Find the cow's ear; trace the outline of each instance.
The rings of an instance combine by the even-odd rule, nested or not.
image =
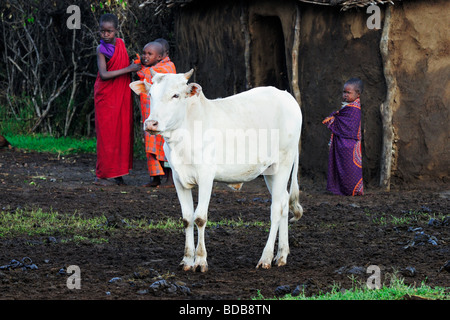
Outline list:
[[[144,81],[135,81],[129,84],[129,85],[132,90],[138,95],[139,95],[142,93],[148,94],[148,93],[150,89],[150,85],[148,82]]]
[[[146,93],[147,94],[151,93],[150,92],[151,87],[151,83],[147,82],[146,78],[145,80],[144,78],[144,82]]]
[[[193,83],[192,83],[188,85],[187,93],[187,97],[191,97],[195,95],[197,95],[198,96],[202,90],[202,88],[199,84]]]
[[[157,73],[152,77],[152,83],[157,83],[159,82],[164,78],[165,74]]]

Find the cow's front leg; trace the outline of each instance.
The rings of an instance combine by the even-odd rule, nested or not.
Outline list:
[[[213,183],[213,179],[204,179],[201,181],[199,181],[198,203],[197,207],[195,211],[194,220],[198,230],[198,241],[195,256],[194,271],[199,267],[201,272],[205,272],[208,270],[207,257],[207,253],[205,243],[205,228],[207,223],[207,219],[209,203],[211,195]]]
[[[182,265],[185,272],[194,268],[194,261],[195,257],[194,250],[195,247],[194,242],[194,209],[193,204],[192,191],[182,186],[180,182],[177,174],[175,170],[172,171],[173,175],[174,183],[176,188],[177,194],[181,207],[183,220],[183,224],[185,229],[185,244],[184,255],[180,265]]]

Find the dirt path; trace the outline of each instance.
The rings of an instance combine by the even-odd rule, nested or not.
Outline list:
[[[108,243],[70,242],[61,234],[41,237],[0,238],[0,266],[8,265],[14,259],[30,258],[37,268],[21,267],[0,269],[0,299],[125,299],[129,300],[150,299],[249,299],[259,292],[268,298],[281,293],[284,285],[292,292],[299,285],[309,295],[328,291],[335,282],[346,288],[352,287],[352,277],[365,284],[369,275],[366,271],[369,265],[376,265],[381,269],[382,282],[395,271],[401,272],[408,284],[419,284],[423,281],[430,286],[450,286],[450,272],[439,270],[450,258],[450,228],[449,224],[429,225],[429,218],[421,218],[425,213],[448,216],[450,204],[450,186],[425,187],[420,190],[394,190],[389,193],[367,190],[364,197],[339,197],[324,193],[324,184],[301,181],[301,202],[305,210],[304,217],[298,222],[290,225],[289,236],[291,252],[286,266],[267,270],[255,269],[268,236],[267,227],[250,225],[242,227],[230,225],[206,229],[209,269],[207,273],[183,272],[179,267],[184,248],[184,231],[147,231],[119,228],[112,234],[104,233]],[[141,187],[146,181],[145,161],[136,161],[132,174],[126,178],[127,186],[101,188],[92,184],[94,178],[95,156],[89,155],[59,157],[47,154],[27,153],[11,150],[0,150],[0,210],[5,213],[15,212],[17,208],[39,208],[70,214],[75,212],[87,217],[103,215],[114,217],[153,221],[164,220],[168,217],[178,220],[181,215],[175,189],[150,189]],[[245,185],[241,191],[234,192],[219,184],[214,189],[211,199],[209,221],[227,219],[251,223],[257,221],[269,222],[270,198],[261,178]],[[66,267],[77,265],[81,272],[81,290],[68,289]],[[406,224],[394,224],[393,219],[407,217],[417,219]]]

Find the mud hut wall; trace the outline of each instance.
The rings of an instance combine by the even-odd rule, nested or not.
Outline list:
[[[327,164],[329,131],[321,124],[322,119],[339,107],[342,85],[349,77],[358,76],[366,83],[362,99],[363,167],[364,179],[367,185],[377,186],[379,181],[380,156],[382,136],[382,128],[379,108],[387,94],[379,45],[382,30],[369,30],[365,24],[368,17],[363,7],[342,12],[338,8],[301,4],[296,1],[273,2],[269,1],[235,1],[211,2],[198,1],[181,9],[176,19],[176,37],[178,52],[176,63],[179,73],[195,67],[194,81],[201,84],[207,97],[214,98],[226,96],[246,90],[245,60],[244,56],[245,36],[241,20],[243,9],[247,13],[251,36],[251,61],[252,84],[264,84],[263,72],[258,76],[258,62],[255,58],[255,50],[262,51],[255,44],[264,42],[251,27],[259,18],[272,17],[279,19],[283,35],[287,73],[290,82],[291,72],[290,52],[292,48],[295,11],[293,3],[299,6],[301,16],[299,65],[300,87],[304,120],[301,161],[302,173],[323,180],[327,170]],[[419,179],[448,179],[449,157],[448,138],[449,107],[449,86],[448,81],[449,67],[447,15],[449,2],[437,1],[396,2],[389,44],[398,86],[399,96],[394,107],[395,149],[395,160],[394,175],[407,182]]]
[[[385,83],[381,57],[379,51],[379,43],[381,35],[381,30],[371,30],[367,28],[365,11],[354,9],[344,12],[336,8],[317,6],[301,5],[301,31],[299,64],[300,88],[302,95],[302,107],[304,111],[304,125],[303,129],[301,162],[303,171],[312,176],[325,177],[327,171],[329,130],[320,122],[332,112],[340,108],[341,94],[343,85],[350,77],[359,77],[363,80],[365,85],[364,92],[361,98],[362,107],[363,165],[363,172],[365,183],[371,185],[378,185],[382,130],[379,107],[386,94]]]
[[[245,82],[246,76],[245,72],[244,49],[245,43],[240,18],[242,8],[239,1],[214,2],[200,1],[194,5],[186,6],[177,16],[175,27],[176,46],[178,53],[175,61],[177,72],[185,72],[194,67],[195,71],[192,80],[199,83],[202,87],[206,97],[212,99],[223,97],[246,90]]]
[[[291,56],[296,9],[299,4],[301,19],[299,65],[300,87],[304,120],[301,161],[303,173],[324,178],[327,168],[329,131],[321,124],[322,119],[339,107],[342,85],[349,77],[360,76],[366,84],[365,94],[362,100],[364,105],[363,114],[364,121],[363,130],[364,143],[363,148],[364,176],[367,181],[377,181],[378,176],[381,130],[379,107],[385,95],[383,72],[378,48],[381,31],[368,30],[365,23],[366,15],[355,11],[343,13],[336,8],[326,8],[300,4],[296,1],[275,2],[271,1],[229,1],[206,3],[200,1],[181,10],[176,22],[176,44],[178,48],[177,71],[184,72],[195,66],[194,81],[200,82],[207,98],[217,98],[244,91],[246,78],[244,53],[245,37],[241,22],[242,10],[247,10],[249,27],[251,35],[251,73],[252,85],[274,85],[266,76],[269,68],[265,68],[259,60],[265,54],[270,56],[272,47],[264,36],[264,30],[257,30],[268,19],[278,19],[282,32],[286,73],[286,77],[291,83]]]
[[[269,0],[262,1],[251,1],[247,3],[249,29],[251,45],[251,76],[253,86],[257,86],[272,85],[288,91],[292,93],[292,56],[294,29],[297,1],[290,1],[276,2]]]
[[[181,9],[176,16],[175,29],[177,52],[176,67],[180,72],[195,68],[194,79],[201,79],[204,92],[208,98],[215,98],[245,91],[246,68],[244,56],[245,40],[244,27],[242,23],[242,16],[244,10],[247,26],[251,33],[251,52],[251,77],[253,86],[274,84],[264,80],[267,70],[261,67],[261,59],[278,58],[272,52],[273,44],[261,38],[264,34],[264,30],[260,30],[262,24],[271,18],[279,21],[282,39],[277,39],[277,45],[283,48],[282,58],[287,71],[284,75],[289,85],[291,74],[291,54],[296,1],[288,1],[280,3],[269,0],[265,1],[217,1],[213,3],[206,1],[198,1]],[[272,60],[269,64],[276,64]],[[290,87],[284,88],[289,91]]]
[[[395,166],[393,170],[393,177],[407,183],[423,181],[449,182],[450,170],[450,131],[449,127],[450,117],[450,33],[449,22],[450,2],[444,0],[436,1],[417,1],[403,2],[393,7],[389,47],[390,54],[398,89],[397,98],[394,102],[393,111],[393,122],[395,137]]]

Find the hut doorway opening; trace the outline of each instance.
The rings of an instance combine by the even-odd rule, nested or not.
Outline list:
[[[284,41],[285,41],[281,21],[278,16],[265,16],[255,15],[250,25],[251,43],[251,65],[253,81],[254,86],[273,86],[279,89],[290,91],[290,87],[289,82],[286,63],[286,57]]]

